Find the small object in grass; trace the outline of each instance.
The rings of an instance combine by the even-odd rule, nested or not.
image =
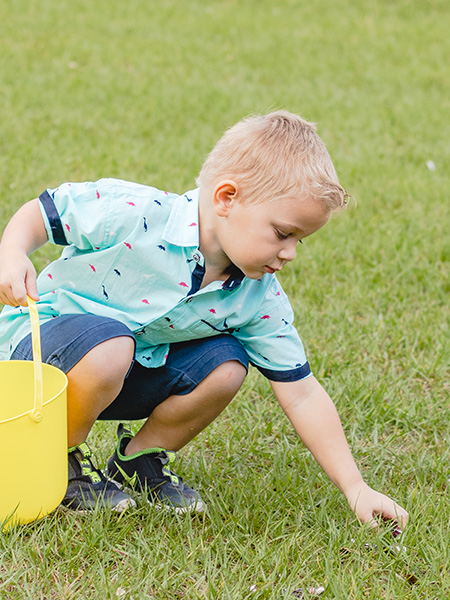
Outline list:
[[[426,163],[427,166],[430,171],[434,171],[436,170],[436,166],[434,162],[435,161],[429,160]]]
[[[399,556],[400,552],[403,556],[406,552],[406,546],[392,545],[388,546],[382,545],[381,550],[390,556],[395,557]],[[395,573],[397,576],[411,585],[413,585],[418,582],[418,577],[412,573],[406,572],[406,574]],[[356,549],[345,547],[340,548],[340,554],[343,559],[347,559],[353,553],[355,553],[361,557],[361,553],[356,547]],[[403,530],[398,525],[391,530],[392,536],[397,539],[403,534]],[[374,544],[365,543],[362,548],[366,551],[379,551],[378,545]],[[355,544],[355,540],[352,537],[351,542]]]
[[[289,594],[296,598],[305,599],[305,592],[308,596],[306,597],[318,597],[326,590],[322,585],[317,587],[310,587],[306,589],[300,588],[294,590]],[[283,589],[283,594],[287,593],[287,589]]]
[[[403,531],[401,527],[397,525],[395,526],[394,526],[391,532],[393,537],[395,538],[400,537],[403,533]]]
[[[383,550],[387,553],[393,555],[398,554],[401,552],[406,552],[406,548],[404,546],[394,545],[396,546],[383,547]],[[395,524],[391,530],[391,534],[393,538],[397,540],[402,536],[403,532],[402,528]]]

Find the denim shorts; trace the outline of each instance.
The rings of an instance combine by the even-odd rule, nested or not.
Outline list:
[[[99,420],[133,420],[147,418],[155,407],[172,395],[185,395],[194,390],[215,368],[227,361],[237,361],[248,370],[248,355],[239,340],[228,334],[221,335],[171,344],[166,364],[157,368],[148,368],[134,361],[124,381],[123,388],[115,400],[98,416]],[[91,314],[71,314],[54,318],[41,326],[41,350],[43,362],[51,364],[66,373],[95,346],[109,339],[122,336],[134,337],[130,329],[120,322],[116,320]],[[18,345],[11,357],[12,360],[32,360],[31,335],[27,335]]]

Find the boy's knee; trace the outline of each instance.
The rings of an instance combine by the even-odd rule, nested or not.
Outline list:
[[[135,350],[135,344],[134,339],[128,336],[120,336],[109,341],[115,342],[115,349],[114,353],[115,357],[115,360],[119,362],[121,369],[126,374],[130,368],[131,365],[134,358]]]
[[[114,374],[115,372],[120,377],[125,377],[129,370],[134,356],[135,348],[134,340],[130,337],[126,336],[120,336],[106,341],[107,347],[102,349],[105,353],[105,357],[108,370]]]
[[[111,338],[97,345],[88,352],[80,362],[75,366],[73,370],[77,369],[87,370],[95,372],[99,380],[111,381],[124,379],[130,368],[134,357],[135,345],[133,338],[126,336],[118,336],[120,337]]]
[[[213,382],[217,389],[226,394],[234,396],[242,385],[247,374],[246,368],[239,362],[234,360],[221,363],[211,374]]]

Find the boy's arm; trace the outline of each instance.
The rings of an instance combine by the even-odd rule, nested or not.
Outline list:
[[[0,303],[16,306],[18,305],[27,306],[26,295],[30,295],[34,300],[39,300],[36,281],[36,271],[28,255],[46,243],[48,239],[40,209],[38,199],[34,199],[22,206],[12,218],[4,231],[0,245]]]
[[[271,381],[272,388],[281,406],[293,425],[299,436],[332,481],[345,495],[350,506],[363,523],[372,521],[378,516],[398,522],[402,527],[406,525],[408,513],[388,497],[373,490],[365,483],[355,463],[346,440],[337,411],[331,399],[315,377],[311,376],[303,380],[292,382],[279,382]]]

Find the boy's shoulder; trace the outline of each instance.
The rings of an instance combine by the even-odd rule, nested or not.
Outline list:
[[[179,194],[162,190],[156,187],[136,182],[115,178],[103,178],[93,181],[71,182],[66,182],[55,188],[47,188],[52,198],[66,196],[74,198],[84,198],[88,201],[91,196],[98,200],[102,198],[124,198],[131,197],[143,199],[148,199],[173,200],[177,198]]]
[[[174,200],[179,196],[179,194],[166,191],[150,185],[122,179],[112,178],[103,178],[91,184],[97,189],[106,191],[113,192],[119,197],[127,197],[129,196],[142,199],[147,199],[165,201]],[[86,185],[90,185],[88,181]]]
[[[112,218],[132,217],[134,211],[136,217],[146,215],[150,218],[167,218],[180,194],[162,190],[153,186],[117,178],[102,178],[94,181],[72,182],[66,182],[53,189],[49,188],[40,196],[42,203],[48,198],[56,207],[58,211],[72,211],[74,215],[89,210],[93,218],[97,215],[104,217],[105,212]]]

